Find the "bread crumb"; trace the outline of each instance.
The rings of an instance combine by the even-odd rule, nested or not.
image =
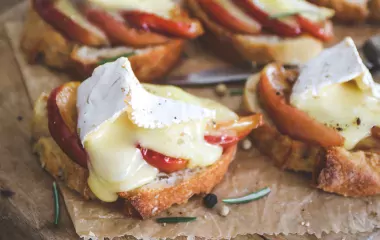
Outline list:
[[[252,145],[252,142],[248,139],[244,139],[241,144],[242,149],[247,150],[251,149]]]
[[[308,223],[307,221],[305,224],[306,227],[309,227],[310,225],[309,221]]]
[[[224,84],[218,84],[215,89],[215,91],[218,96],[222,96],[226,95],[228,89],[226,85]]]
[[[166,223],[164,223],[161,225],[165,227],[166,225]]]
[[[220,208],[219,214],[224,217],[228,215],[230,211],[229,207],[228,207],[224,205]]]
[[[301,225],[304,226],[305,224],[304,220],[302,223],[301,221]]]

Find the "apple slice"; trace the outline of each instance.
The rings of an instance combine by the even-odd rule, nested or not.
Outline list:
[[[335,129],[328,127],[312,118],[306,113],[288,104],[286,97],[291,89],[286,79],[288,73],[282,66],[275,64],[270,64],[265,67],[261,74],[260,80],[258,84],[258,93],[260,101],[266,111],[273,121],[280,132],[296,139],[325,147],[342,146],[344,142],[344,139]]]
[[[255,20],[251,18],[242,10],[231,1],[233,0],[198,0],[198,2],[204,11],[209,15],[216,21],[221,25],[227,28],[232,31],[240,33],[252,34],[256,34],[260,33],[261,29],[261,25]]]
[[[69,0],[59,0],[55,1],[47,0],[33,0],[32,3],[34,8],[44,20],[62,33],[63,35],[71,40],[87,45],[94,46],[108,45],[108,40],[105,34],[100,30],[89,22]]]
[[[79,82],[69,82],[53,90],[50,95],[47,102],[48,120],[48,125],[49,131],[52,137],[58,145],[68,157],[77,162],[81,167],[87,168],[87,154],[80,141],[76,131],[77,111],[76,107],[77,89],[80,84]]]
[[[124,21],[105,11],[98,9],[88,7],[84,9],[85,15],[89,21],[101,29],[106,33],[110,40],[114,44],[121,44],[134,47],[144,47],[148,45],[154,45],[163,44],[169,41],[168,37],[155,33],[136,29],[127,26]]]
[[[165,34],[176,37],[183,38],[192,39],[197,37],[203,34],[203,29],[201,23],[197,20],[189,18],[185,13],[175,9],[172,12],[171,18],[167,18],[156,15],[151,13],[139,11],[127,11],[125,10],[121,12],[122,15],[127,22],[133,26],[143,29],[147,31],[152,31]]]
[[[280,19],[275,19],[270,16],[265,10],[258,6],[251,0],[232,0],[236,5],[240,6],[241,9],[245,11],[254,19],[261,23],[265,27],[277,34],[282,36],[286,36],[291,37],[299,35],[301,33],[301,29],[299,25],[296,20],[292,17],[288,17]]]
[[[318,22],[314,22],[306,18],[301,15],[297,15],[299,16],[296,16],[297,20],[301,27],[305,32],[307,32],[315,37],[320,39],[324,41],[328,41],[332,39],[334,35],[333,32],[333,27],[331,22],[329,21],[323,21],[319,23]]]

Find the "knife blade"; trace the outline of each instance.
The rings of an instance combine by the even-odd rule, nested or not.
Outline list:
[[[221,83],[226,83],[241,82],[246,81],[247,78],[254,73],[258,69],[250,68],[242,69],[230,66],[232,67],[226,67],[220,68],[222,67],[212,69],[204,70],[199,72],[195,72],[185,75],[179,75],[166,78],[166,80],[162,83],[167,84],[180,86],[203,85],[207,85]]]

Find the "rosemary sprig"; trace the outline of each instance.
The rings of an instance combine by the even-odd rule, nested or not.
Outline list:
[[[166,217],[162,218],[157,218],[156,221],[158,223],[173,223],[190,222],[196,220],[196,217]]]
[[[267,187],[255,192],[254,192],[250,194],[239,198],[235,198],[225,199],[222,200],[224,203],[233,204],[247,203],[252,201],[257,200],[265,196],[271,192],[269,191],[271,191],[269,187]]]
[[[53,194],[54,198],[55,212],[54,224],[57,225],[58,225],[59,220],[60,210],[59,199],[57,186],[55,180],[53,183]]]
[[[117,56],[116,57],[103,59],[98,62],[98,65],[102,65],[106,63],[116,61],[118,58],[123,57],[128,57],[132,56],[136,54],[135,52],[130,52],[132,53],[128,53]]]
[[[243,89],[231,89],[230,91],[230,95],[233,96],[239,96],[243,95]]]

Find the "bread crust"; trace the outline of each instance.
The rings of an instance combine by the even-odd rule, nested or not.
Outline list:
[[[235,52],[230,54],[234,56],[238,55],[247,61],[254,62],[258,64],[265,64],[274,61],[289,65],[297,65],[303,63],[319,54],[323,47],[323,42],[308,35],[304,35],[293,38],[283,38],[272,35],[246,35],[233,33],[216,23],[206,14],[196,0],[187,0],[187,4],[194,16],[201,20],[209,34],[206,34],[200,39],[208,42],[207,38],[213,37],[219,40],[213,42],[218,46],[214,53],[223,52],[228,49]],[[229,60],[226,56],[224,59]]]
[[[22,35],[21,44],[21,48],[25,54],[29,63],[34,63],[39,60],[43,60],[46,65],[50,67],[72,73],[83,78],[90,76],[93,70],[100,63],[86,61],[75,56],[75,51],[80,45],[68,40],[42,19],[31,7],[28,11]],[[149,82],[160,79],[170,71],[179,60],[184,47],[184,40],[175,39],[168,42],[169,43],[148,47],[141,51],[137,54],[129,57],[131,63],[134,70],[135,74],[141,82]]]
[[[330,8],[335,10],[335,18],[341,21],[352,23],[361,22],[365,21],[368,17],[370,13],[369,9],[373,10],[371,9],[373,8],[368,8],[368,4],[371,0],[367,0],[355,1],[356,2],[345,0],[308,0],[311,2],[318,5]]]
[[[156,188],[147,185],[132,191],[119,193],[119,197],[124,200],[122,211],[128,216],[138,217],[144,219],[154,216],[173,205],[186,203],[190,197],[196,194],[208,193],[220,182],[227,171],[229,165],[235,157],[237,146],[235,145],[226,149],[222,156],[217,162],[210,166],[195,172],[189,178],[179,178],[175,184]],[[48,129],[47,109],[46,109],[48,94],[42,94],[36,102],[34,108],[34,113],[32,127],[32,136],[34,144],[34,152],[38,155],[42,167],[55,178],[62,181],[66,186],[78,193],[87,200],[96,198],[87,185],[87,179],[89,174],[88,170],[82,167],[66,155],[55,142]]]
[[[286,135],[280,133],[274,125],[268,123],[252,131],[250,137],[258,150],[273,159],[276,165],[282,169],[310,173],[313,178],[312,185],[324,191],[352,197],[360,197],[380,194],[380,154],[371,148],[363,151],[359,150],[348,151],[342,147],[323,148],[323,147],[296,140]],[[255,92],[256,89],[251,83],[247,82],[245,86]],[[256,112],[264,112],[264,109],[257,109]],[[367,147],[371,147],[373,145],[362,144]]]

